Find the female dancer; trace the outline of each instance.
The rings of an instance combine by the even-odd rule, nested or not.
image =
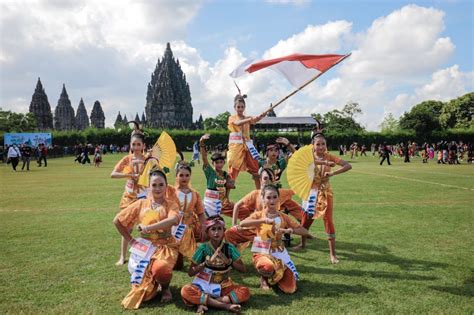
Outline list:
[[[183,256],[191,259],[197,247],[196,242],[205,239],[204,223],[205,221],[204,210],[202,200],[198,192],[190,187],[191,175],[191,166],[182,160],[177,164],[176,171],[176,185],[175,187],[177,196],[179,200],[180,212],[180,223],[176,228],[174,232],[175,237],[179,242],[179,254],[176,269],[181,269],[183,262]]]
[[[276,139],[275,143],[271,143],[266,146],[266,159],[262,159],[258,162],[260,168],[271,168],[275,175],[275,184],[279,185],[278,184],[281,176],[283,172],[287,166],[288,157],[287,155],[280,157],[280,144],[284,145],[288,148],[291,153],[295,152],[294,146],[290,143],[288,139],[280,137]],[[256,187],[260,189],[260,186]]]
[[[241,250],[247,246],[249,242],[252,242],[256,234],[255,228],[244,229],[236,223],[238,219],[242,221],[256,211],[262,211],[264,207],[260,189],[251,192],[245,196],[234,205],[234,209],[232,223],[232,227],[226,231],[226,240],[235,245]],[[287,209],[291,215],[299,221],[301,221],[304,213],[301,207],[298,203],[291,199],[294,193],[291,189],[279,189],[279,204],[278,209],[282,211]],[[271,169],[266,168],[259,171],[260,184],[262,187],[270,184],[274,184],[275,175]]]
[[[181,293],[184,303],[190,306],[198,305],[198,313],[203,313],[208,310],[208,306],[237,313],[242,309],[240,303],[247,301],[251,295],[248,288],[243,286],[234,284],[229,275],[232,268],[242,272],[247,271],[243,262],[242,262],[240,254],[234,246],[225,242],[224,239],[225,223],[222,217],[218,216],[211,216],[206,221],[206,229],[209,240],[207,243],[200,244],[193,257],[191,266],[188,272],[189,276],[196,276],[192,284],[185,285],[182,289]]]
[[[279,205],[279,191],[277,187],[273,185],[267,185],[262,188],[261,194],[264,204],[264,209],[254,213],[240,223],[240,227],[255,227],[257,230],[257,235],[254,239],[252,248],[254,265],[261,277],[261,288],[265,290],[270,289],[269,285],[277,285],[285,293],[290,294],[295,292],[297,288],[296,282],[298,279],[298,274],[296,268],[284,246],[282,239],[282,233],[302,235],[307,235],[308,231],[303,227],[299,225],[278,209]]]
[[[115,166],[111,174],[111,178],[125,178],[127,179],[124,192],[119,206],[121,211],[138,199],[146,197],[147,191],[145,187],[138,185],[138,179],[141,173],[143,172],[145,159],[144,152],[145,148],[144,135],[140,129],[138,123],[133,122],[135,126],[133,131],[132,131],[130,143],[131,152],[120,160]],[[116,264],[117,265],[123,265],[127,259],[125,258],[128,244],[122,236],[120,257]]]
[[[246,105],[245,101],[246,95],[239,95],[234,96],[234,108],[237,113],[229,117],[228,122],[228,128],[230,132],[229,137],[229,150],[227,158],[229,175],[235,182],[240,171],[247,171],[253,176],[257,189],[258,187],[258,160],[259,158],[258,151],[254,146],[250,137],[250,125],[256,124],[259,121],[267,114],[264,112],[258,116],[254,117],[244,115]]]
[[[335,229],[333,221],[333,192],[329,180],[330,177],[346,172],[353,168],[349,163],[337,157],[332,155],[327,152],[326,140],[321,131],[317,130],[312,139],[314,164],[315,164],[313,181],[309,198],[310,202],[306,202],[302,207],[309,210],[312,202],[314,211],[307,211],[302,221],[303,228],[309,229],[315,219],[321,217],[323,218],[325,229],[328,239],[331,263],[335,264],[339,262],[336,256],[335,243]],[[295,247],[295,249],[305,248],[306,242],[306,237],[302,236],[301,244]],[[332,172],[331,170],[336,164],[342,166],[338,169]]]
[[[224,214],[232,217],[233,203],[229,201],[229,197],[230,189],[234,188],[234,182],[227,173],[223,170],[225,163],[225,156],[218,152],[212,154],[211,158],[213,167],[210,166],[207,156],[207,151],[205,145],[205,140],[209,139],[209,134],[204,134],[200,140],[200,150],[203,162],[203,168],[206,178],[206,189],[204,201],[204,209],[207,217],[215,215]]]
[[[127,309],[137,309],[143,301],[148,301],[156,296],[158,287],[161,287],[162,296],[161,301],[166,303],[172,299],[172,295],[169,286],[172,276],[172,271],[178,256],[178,244],[171,232],[171,227],[179,223],[179,206],[174,195],[170,196],[166,176],[163,172],[154,168],[150,173],[150,194],[148,198],[138,200],[120,212],[114,219],[114,224],[119,232],[132,247],[132,253],[129,264],[129,270],[132,274],[131,282],[132,288],[121,304]],[[141,239],[134,239],[129,231],[136,224],[141,234]]]

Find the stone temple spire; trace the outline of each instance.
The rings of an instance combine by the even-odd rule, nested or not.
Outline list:
[[[122,122],[124,123],[122,124],[128,124],[128,120],[126,114],[125,114]]]
[[[39,77],[37,83],[29,108],[29,112],[35,116],[37,122],[37,126],[39,130],[44,131],[53,129],[53,118],[50,105],[47,96]]]
[[[83,130],[89,127],[89,118],[82,97],[81,99],[77,109],[75,120],[75,128],[79,130]]]
[[[119,128],[123,123],[123,121],[120,111],[119,111],[116,119],[114,125],[115,128]]]
[[[75,121],[75,116],[73,107],[72,107],[64,83],[62,90],[58,103],[55,109],[54,120],[54,126],[56,130],[70,130],[74,129]]]
[[[169,42],[167,44],[163,59],[159,60],[148,84],[145,110],[148,127],[157,128],[191,128],[193,125],[192,116],[193,118],[193,109],[191,103],[191,96],[189,86],[186,81],[186,77],[182,70],[178,60],[175,60]]]
[[[134,120],[139,123],[140,123],[140,118],[137,112]]]
[[[105,116],[100,103],[97,99],[93,106],[93,107],[90,118],[92,127],[101,129],[105,128]]]

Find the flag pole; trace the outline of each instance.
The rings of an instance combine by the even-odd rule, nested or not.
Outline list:
[[[282,103],[301,90],[314,81],[327,71],[338,64],[351,55],[351,53],[348,54],[344,56],[329,68],[325,71],[320,73],[306,82],[295,90],[286,96],[279,100],[276,104],[272,105],[270,105],[270,108],[263,112],[262,115],[265,114],[265,115],[272,110]]]

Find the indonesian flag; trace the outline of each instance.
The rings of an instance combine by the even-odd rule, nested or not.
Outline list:
[[[298,87],[306,83],[310,80],[322,74],[335,65],[350,55],[334,55],[336,54],[319,55],[291,54],[287,56],[253,63],[253,60],[247,60],[230,73],[231,77],[236,78],[248,73],[252,73],[262,69],[267,68],[274,70],[282,74],[293,86]]]

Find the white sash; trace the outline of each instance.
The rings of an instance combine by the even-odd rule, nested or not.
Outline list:
[[[229,144],[243,144],[243,139],[242,132],[231,132],[229,135]]]
[[[245,143],[253,159],[258,160],[262,159],[261,158],[258,152],[258,151],[253,144],[253,141],[251,140],[247,141]]]
[[[222,202],[219,198],[220,192],[218,191],[207,189],[205,193],[204,202],[204,208],[206,216],[209,217],[215,215],[220,215],[222,208]]]
[[[314,189],[313,188],[310,192],[310,193],[307,200],[303,201],[302,205],[304,212],[310,216],[310,217],[314,216],[316,209],[318,198],[318,190]]]
[[[276,251],[271,253],[272,256],[276,258],[281,260],[293,273],[297,281],[298,279],[299,281],[299,275],[297,271],[296,267],[292,261],[286,249],[286,248],[282,251]]]
[[[213,272],[212,270],[208,268],[204,268],[203,270],[196,275],[192,282],[192,284],[193,284],[199,287],[201,291],[214,297],[220,297],[221,293],[221,286],[220,284],[212,283],[210,282]]]
[[[150,260],[156,249],[156,247],[152,245],[151,241],[140,238],[138,238],[136,243],[130,248],[131,255],[130,256],[128,265],[128,269],[131,275],[130,283],[139,285],[142,282],[144,273],[150,261]]]

